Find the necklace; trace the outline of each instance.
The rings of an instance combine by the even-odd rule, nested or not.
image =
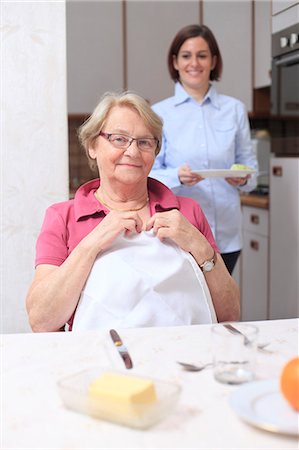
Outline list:
[[[98,192],[97,191],[96,195],[99,201],[110,210],[113,210],[119,212],[138,211],[142,209],[147,205],[149,201],[149,197],[148,196],[146,200],[141,206],[137,208],[123,209],[118,209],[110,207],[108,204],[103,201]]]

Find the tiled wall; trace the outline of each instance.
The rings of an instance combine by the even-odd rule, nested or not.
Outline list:
[[[84,149],[80,146],[77,135],[79,127],[83,123],[86,118],[86,115],[69,115],[68,122],[69,144],[69,181],[70,197],[74,197],[73,196],[77,188],[85,182],[93,178],[97,178],[97,174],[91,171],[89,167],[87,158]]]

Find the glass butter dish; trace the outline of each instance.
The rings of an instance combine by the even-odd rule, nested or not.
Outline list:
[[[95,367],[77,373],[64,378],[58,381],[57,384],[60,396],[65,406],[70,409],[96,418],[139,429],[145,429],[150,427],[163,419],[172,412],[180,396],[181,388],[178,384],[139,375],[131,372],[123,371],[100,367]],[[140,384],[140,392],[135,392]]]

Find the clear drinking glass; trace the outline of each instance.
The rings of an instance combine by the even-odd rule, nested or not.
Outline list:
[[[227,384],[240,384],[255,379],[255,364],[258,329],[256,326],[244,323],[237,323],[235,326],[243,335],[232,332],[225,328],[224,324],[218,324],[211,327],[211,339],[214,369],[214,376],[217,381]]]

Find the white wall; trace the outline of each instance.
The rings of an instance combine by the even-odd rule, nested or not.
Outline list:
[[[26,294],[34,273],[35,242],[43,219],[45,209],[48,205],[68,198],[68,157],[66,91],[66,48],[65,25],[65,0],[42,0],[27,2],[1,2],[1,54],[2,66],[1,75],[2,113],[1,136],[1,288],[1,332],[7,333],[29,331],[24,302]]]

